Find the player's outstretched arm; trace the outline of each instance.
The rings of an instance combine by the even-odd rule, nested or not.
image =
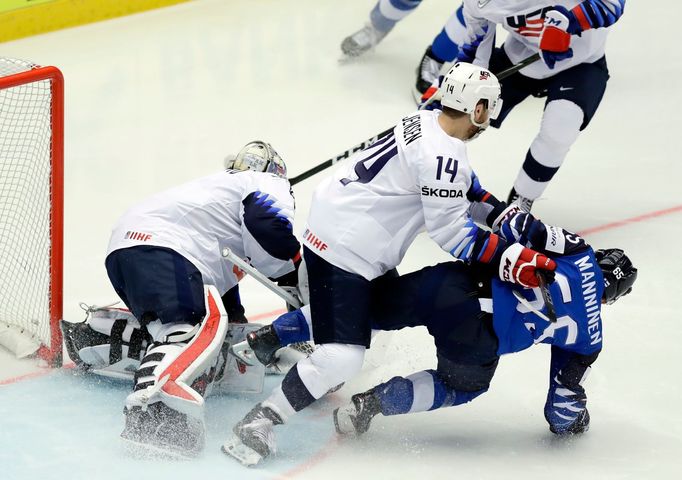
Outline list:
[[[516,212],[509,218],[505,219],[494,228],[500,236],[509,242],[516,242],[550,256],[563,255],[572,255],[587,250],[589,246],[582,237],[562,228],[546,224],[529,213]]]
[[[585,433],[589,428],[590,418],[587,408],[587,396],[583,386],[592,365],[599,355],[599,350],[591,354],[584,355],[569,351],[553,346],[550,373],[550,385],[544,409],[545,417],[552,432],[558,435]]]

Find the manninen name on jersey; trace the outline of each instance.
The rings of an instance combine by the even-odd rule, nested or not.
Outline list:
[[[463,191],[460,189],[452,189],[434,188],[426,186],[421,187],[421,196],[428,196],[444,198],[463,198]]]
[[[582,278],[582,282],[581,289],[588,319],[588,325],[587,329],[590,335],[592,345],[601,343],[602,339],[600,328],[600,303],[601,299],[596,297],[597,295],[594,267],[589,256],[585,255],[574,262],[581,272]]]
[[[418,139],[421,138],[422,133],[421,128],[421,119],[419,114],[413,115],[415,116],[407,117],[402,119],[403,130],[403,134],[406,146]]]

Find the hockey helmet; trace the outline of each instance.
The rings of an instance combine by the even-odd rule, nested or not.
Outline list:
[[[628,294],[632,291],[632,287],[637,277],[637,269],[633,266],[631,261],[622,249],[603,249],[595,251],[595,254],[598,264],[603,273],[605,287],[603,296],[603,300],[608,304],[612,304],[621,297]]]
[[[440,87],[441,105],[470,115],[471,122],[481,129],[487,128],[492,120],[497,118],[502,108],[501,89],[498,78],[486,68],[463,62],[456,62],[445,75]],[[477,104],[482,101],[487,105],[488,115],[485,122],[480,123],[475,121],[475,111]]]
[[[270,144],[262,141],[253,141],[243,147],[234,159],[229,158],[226,162],[226,167],[233,170],[244,171],[248,170],[273,174],[286,179],[287,173],[286,166],[279,154],[274,150]]]

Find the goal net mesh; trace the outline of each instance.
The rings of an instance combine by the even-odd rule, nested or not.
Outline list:
[[[0,82],[0,329],[10,329],[21,334],[33,343],[50,346],[51,342],[50,308],[51,286],[51,184],[52,162],[51,142],[52,132],[51,109],[51,80],[41,80],[6,88]],[[37,66],[28,62],[0,57],[0,78],[31,70]],[[18,356],[26,355],[26,351],[17,351]]]

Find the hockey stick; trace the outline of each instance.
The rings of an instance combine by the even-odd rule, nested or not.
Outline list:
[[[538,280],[540,289],[550,322],[556,322],[557,318],[555,309],[552,297],[549,288],[545,274],[541,270],[536,271],[536,276]]]
[[[308,170],[296,176],[289,179],[292,186],[347,158],[356,152],[364,149],[373,143],[389,134],[394,130],[394,125],[376,135],[356,145],[336,156],[331,158]],[[509,68],[496,75],[499,81],[506,78],[540,59],[540,53],[535,53]],[[428,101],[423,106],[427,105],[432,102]],[[430,98],[435,98],[435,95]]]
[[[233,253],[230,249],[226,247],[222,251],[222,256],[242,270],[250,275],[259,282],[274,293],[279,296],[295,308],[300,308],[302,305],[300,301],[281,287],[276,284],[249,264]]]
[[[539,282],[539,286],[547,312],[546,315],[537,309],[524,297],[518,291],[514,290],[513,294],[518,301],[532,312],[544,320],[553,323],[557,322],[557,318],[552,298],[544,275],[539,272],[536,272],[536,276]]]

